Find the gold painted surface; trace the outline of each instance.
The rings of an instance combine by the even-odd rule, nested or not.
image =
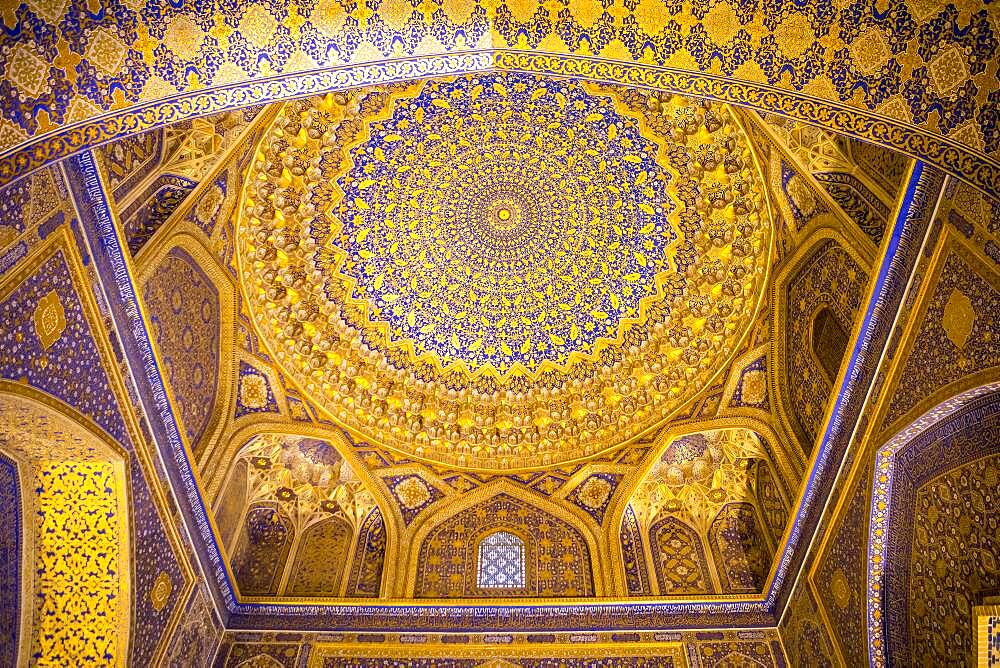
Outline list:
[[[752,322],[767,276],[771,247],[768,207],[749,141],[728,108],[704,102],[518,75],[499,74],[430,81],[288,103],[261,145],[243,197],[239,238],[240,274],[257,329],[281,367],[336,420],[376,443],[449,466],[508,471],[586,458],[634,438],[666,418],[725,367]],[[451,212],[449,197],[463,199],[464,208]]]
[[[240,378],[239,385],[240,400],[246,407],[254,409],[261,409],[267,404],[267,387],[265,377],[260,374],[251,372],[244,375]]]
[[[47,660],[83,660],[91,656],[95,662],[123,665],[127,647],[121,644],[118,627],[129,618],[127,588],[120,565],[120,554],[127,549],[127,526],[118,502],[126,494],[123,481],[113,465],[107,462],[39,461],[33,467],[36,490],[35,500],[35,614],[33,628],[32,654]]]
[[[744,377],[743,382],[742,397],[747,403],[754,404],[762,402],[767,395],[767,375],[765,371],[761,370],[749,371]]]
[[[34,323],[36,332],[43,348],[48,349],[60,337],[66,326],[65,313],[56,291],[53,290],[40,300],[34,313]]]
[[[29,459],[53,460],[56,453],[65,461],[77,463],[112,462],[117,489],[104,494],[115,499],[118,519],[122,522],[116,575],[121,599],[125,602],[117,619],[115,635],[120,649],[112,662],[116,665],[126,665],[129,639],[136,631],[132,625],[131,591],[134,584],[131,575],[134,565],[130,546],[133,540],[128,519],[130,498],[120,444],[83,414],[51,395],[23,383],[0,379],[0,418],[0,432],[10,429]],[[153,447],[144,437],[132,407],[131,398],[126,389],[98,305],[90,288],[90,276],[87,272],[70,227],[67,223],[55,229],[19,263],[0,280],[0,296],[8,295],[32,275],[43,262],[57,253],[62,253],[68,264],[73,284],[98,349],[103,367],[108,370],[110,384],[123,410],[122,417],[133,443],[138,445],[131,466],[141,467],[143,474],[150,483],[150,497],[161,517],[170,518],[164,491],[154,470],[149,449]],[[176,556],[184,581],[174,584],[183,590],[181,598],[185,598],[193,585],[194,575],[182,547],[182,540],[173,521],[167,518],[162,527]],[[153,664],[164,650],[171,631],[183,612],[183,606],[176,606],[153,654]],[[41,413],[33,407],[27,411],[15,408],[28,403],[38,405]]]
[[[173,584],[167,573],[161,572],[158,576],[150,593],[150,602],[153,608],[158,611],[162,609],[166,604],[173,589]]]
[[[964,347],[972,331],[976,316],[971,299],[958,288],[954,288],[951,293],[945,305],[941,324],[949,340],[960,349]]]
[[[23,581],[31,593],[21,601],[31,609],[23,629],[30,656],[40,657],[39,665],[65,665],[90,662],[102,665],[126,666],[130,611],[130,565],[128,501],[124,470],[117,453],[68,418],[33,400],[8,393],[11,388],[0,389],[0,438],[23,462],[22,474],[27,478],[24,519],[31,534],[25,558],[32,574]]]
[[[752,488],[750,460],[755,459],[769,460],[758,436],[748,429],[719,429],[677,438],[668,444],[634,492],[631,501],[640,523],[647,526],[657,517],[664,514],[678,515],[705,534],[711,522],[726,503],[744,500]]]
[[[375,498],[337,449],[327,441],[280,434],[263,434],[251,441],[240,454],[248,461],[247,506],[260,502],[274,504],[288,515],[297,531],[317,520],[332,515],[346,520],[356,530],[376,505]]]

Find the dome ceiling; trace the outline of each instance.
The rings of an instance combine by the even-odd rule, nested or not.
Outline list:
[[[703,388],[727,363],[756,313],[771,257],[770,217],[759,170],[746,135],[727,107],[704,101],[521,74],[487,73],[360,90],[287,103],[260,144],[243,195],[237,253],[244,293],[263,340],[287,375],[343,425],[390,448],[450,466],[495,470],[521,469],[580,459],[613,448],[662,422]]]

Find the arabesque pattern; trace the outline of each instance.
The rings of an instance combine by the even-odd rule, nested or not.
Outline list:
[[[285,371],[341,422],[376,442],[449,465],[504,469],[553,464],[606,450],[659,422],[699,390],[732,353],[758,305],[771,254],[768,208],[749,142],[729,108],[684,98],[525,75],[487,74],[408,84],[288,103],[261,144],[244,193],[237,251],[243,283],[256,326]]]
[[[128,588],[120,568],[119,551],[127,548],[127,538],[121,534],[126,522],[120,515],[118,494],[124,491],[110,463],[98,461],[38,462],[34,468],[33,486],[35,490],[34,547],[37,557],[33,574],[35,603],[31,650],[32,662],[44,663],[45,659],[59,658],[94,664],[114,664],[127,650],[121,641],[129,610]]]
[[[574,596],[593,596],[594,588],[588,543],[578,530],[567,522],[545,512],[525,501],[506,494],[501,494],[476,506],[464,510],[445,520],[426,535],[419,547],[414,595],[419,598],[451,598],[492,596],[491,592],[480,589],[477,579],[478,538],[502,529],[511,534],[528,537],[524,547],[524,561],[526,568],[522,587],[504,591],[505,596],[539,596],[543,597]]]
[[[641,318],[641,305],[657,292],[656,280],[666,272],[686,269],[685,256],[672,261],[667,249],[678,237],[669,215],[676,206],[667,191],[673,176],[656,160],[661,147],[641,134],[638,119],[618,114],[603,97],[591,96],[582,86],[545,82],[528,75],[467,77],[427,83],[414,98],[401,98],[386,121],[370,123],[367,139],[347,150],[353,166],[336,181],[332,215],[343,227],[329,238],[336,246],[316,263],[331,277],[338,270],[355,282],[351,296],[371,303],[372,318],[387,322],[390,341],[412,340],[415,355],[433,354],[446,367],[461,360],[473,372],[489,364],[502,375],[518,367],[534,372],[547,362],[565,366],[573,352],[601,351],[600,338],[616,339],[622,323]],[[311,232],[321,246],[328,238],[324,227],[314,226]],[[603,244],[618,249],[617,253],[601,253]]]
[[[262,6],[244,2],[202,4],[189,2],[138,6],[115,2],[95,13],[78,0],[61,6],[11,5],[2,13],[6,27],[0,45],[11,56],[4,62],[0,145],[7,147],[113,109],[131,108],[175,94],[269,78],[290,79],[311,70],[425,54],[441,55],[488,47],[577,56],[595,55],[611,61],[668,66],[684,74],[725,76],[732,80],[796,93],[922,127],[989,155],[1000,150],[1000,92],[997,77],[997,16],[986,1],[961,4],[895,0],[883,6],[857,1],[840,3],[629,0],[546,2],[542,0],[472,0],[458,3],[435,0],[417,6],[406,3],[314,0],[281,1]]]

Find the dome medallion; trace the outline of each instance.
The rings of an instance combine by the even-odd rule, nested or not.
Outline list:
[[[443,365],[460,364],[474,374],[489,366],[490,373],[533,372],[546,365],[565,366],[573,353],[593,353],[601,338],[616,339],[622,322],[640,317],[642,300],[658,299],[656,277],[674,268],[668,249],[678,237],[666,216],[675,208],[666,192],[672,176],[656,162],[658,144],[642,136],[636,119],[620,116],[601,98],[590,96],[580,86],[552,90],[528,84],[530,80],[464,79],[427,84],[414,99],[396,105],[390,118],[371,126],[369,138],[349,153],[354,166],[336,182],[344,193],[333,213],[344,225],[333,241],[344,259],[339,271],[355,280],[353,296],[373,305],[373,317],[388,323],[390,341],[411,341],[417,355],[429,354]]]
[[[493,73],[359,90],[286,104],[260,145],[243,194],[237,252],[244,291],[260,335],[289,376],[344,426],[396,450],[451,466],[498,470],[530,468],[587,457],[625,442],[661,422],[707,384],[735,352],[757,309],[769,262],[771,231],[759,175],[745,135],[727,108],[707,102],[520,74]]]

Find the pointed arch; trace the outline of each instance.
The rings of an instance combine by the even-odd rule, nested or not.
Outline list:
[[[278,594],[281,576],[285,568],[295,536],[295,531],[290,518],[275,505],[264,503],[255,503],[249,508],[244,518],[243,526],[230,564],[241,596],[273,596]]]
[[[339,594],[342,580],[354,536],[354,529],[347,521],[339,517],[331,516],[314,523],[306,528],[302,533],[296,551],[292,556],[294,560],[285,592],[287,596],[324,596],[333,597]]]
[[[658,518],[651,526],[649,534],[654,566],[661,594],[666,596],[715,594],[709,571],[704,545],[696,530],[679,519],[669,515]]]
[[[709,542],[723,593],[759,593],[764,587],[771,565],[772,554],[769,550],[754,504],[746,502],[728,503],[720,510],[709,531]]]
[[[476,550],[476,568],[477,588],[481,590],[518,590],[526,587],[526,550],[525,541],[516,534],[504,529],[497,529],[480,538]]]
[[[631,505],[627,505],[623,516],[619,532],[619,540],[622,556],[622,566],[625,576],[626,592],[631,596],[650,595],[654,593],[650,579],[644,539],[636,517]]]
[[[248,482],[248,474],[254,467],[247,451],[259,438],[280,436],[322,443],[331,448],[351,470],[374,501],[375,507],[366,515],[359,515],[352,525],[351,542],[343,556],[344,568],[338,577],[338,588],[322,597],[337,597],[346,588],[346,596],[376,597],[382,594],[383,564],[392,560],[392,552],[398,544],[399,526],[391,512],[386,520],[386,509],[394,509],[386,484],[361,461],[342,432],[336,428],[303,423],[256,421],[245,425],[226,437],[227,444],[216,453],[229,459],[216,462],[217,475],[206,477],[208,490],[206,496],[214,496],[212,519],[217,543],[226,545],[231,574],[236,574],[232,564],[236,553],[238,540],[245,527],[245,519],[254,500]],[[307,531],[321,517],[302,521],[296,516],[297,537],[291,548],[291,556],[285,561],[284,576],[279,575],[279,587],[275,595],[292,594],[296,555],[307,537]],[[234,510],[230,492],[243,492],[243,502]],[[322,596],[317,593],[294,595]]]
[[[362,525],[355,543],[355,551],[345,595],[349,597],[371,598],[378,597],[386,588],[384,584],[384,568],[387,552],[387,538],[386,523],[380,510],[377,506],[372,509]]]
[[[406,595],[418,598],[481,597],[485,595],[476,585],[476,551],[482,538],[500,529],[518,536],[525,543],[526,565],[524,593],[510,592],[504,595],[546,597],[601,595],[604,590],[604,574],[593,561],[598,553],[598,545],[586,522],[551,501],[506,480],[499,480],[487,484],[454,501],[445,512],[433,515],[423,522],[413,536],[405,586]],[[551,535],[544,546],[538,538],[543,527]],[[448,563],[436,570],[446,552]],[[565,586],[558,585],[560,578],[569,584]]]
[[[27,602],[22,594],[22,583],[30,579],[30,559],[32,552],[29,542],[31,537],[29,532],[25,531],[25,516],[23,503],[31,499],[25,492],[23,476],[24,468],[13,456],[8,456],[0,448],[0,519],[5,529],[0,535],[0,665],[18,665],[25,662],[24,651],[19,647],[23,629],[30,629],[32,619],[25,614],[28,609]]]
[[[792,258],[785,261],[773,284],[773,312],[774,334],[772,341],[773,372],[777,414],[783,430],[798,441],[807,461],[813,448],[814,434],[827,409],[829,394],[836,385],[840,364],[833,380],[826,380],[825,367],[813,352],[813,327],[817,314],[829,307],[838,324],[846,333],[848,347],[855,336],[860,321],[856,316],[867,291],[873,260],[868,253],[861,250],[865,245],[854,243],[838,231],[828,228],[819,228],[805,239]],[[844,274],[844,282],[835,290],[831,287],[832,271]],[[810,385],[802,385],[807,374],[810,379]]]
[[[867,621],[872,665],[912,663],[922,657],[934,664],[956,659],[953,648],[972,649],[975,629],[967,611],[1000,586],[994,556],[1000,549],[996,528],[1000,520],[993,504],[980,501],[996,491],[1000,462],[1000,382],[993,373],[993,381],[950,396],[899,431],[877,449],[872,465],[874,474],[869,511],[869,540],[867,548]],[[954,563],[951,577],[935,582],[935,562],[942,558]],[[946,622],[941,618],[964,608],[967,614]],[[928,614],[927,610],[941,611],[942,615]]]
[[[69,409],[62,411],[55,407],[58,401],[40,401],[22,390],[0,386],[0,442],[4,447],[2,461],[8,471],[16,468],[20,499],[19,530],[13,552],[19,555],[18,598],[14,611],[19,627],[14,653],[25,663],[37,656],[71,664],[95,660],[111,665],[126,666],[129,654],[131,613],[137,602],[132,600],[132,558],[126,454],[107,436],[94,430]],[[68,605],[86,606],[90,613],[86,618],[54,614]],[[9,479],[5,491],[10,495]]]
[[[755,417],[742,415],[729,415],[669,426],[657,435],[644,463],[622,480],[620,493],[615,495],[607,511],[611,518],[609,526],[616,527],[619,534],[609,533],[608,546],[611,564],[624,564],[632,559],[622,538],[629,509],[637,491],[664,453],[676,439],[704,432],[743,429],[753,433],[758,438],[767,457],[768,483],[766,506],[778,516],[781,509],[794,507],[801,471],[792,451],[779,436],[771,424]],[[637,508],[631,508],[640,526],[639,533],[645,542],[647,563],[651,579],[655,573],[653,563],[656,558],[649,528],[659,517],[639,518]],[[624,569],[617,565],[611,573],[616,591],[626,594],[630,592]],[[774,541],[779,547],[782,534],[776,531]],[[759,499],[763,508],[766,501]]]

